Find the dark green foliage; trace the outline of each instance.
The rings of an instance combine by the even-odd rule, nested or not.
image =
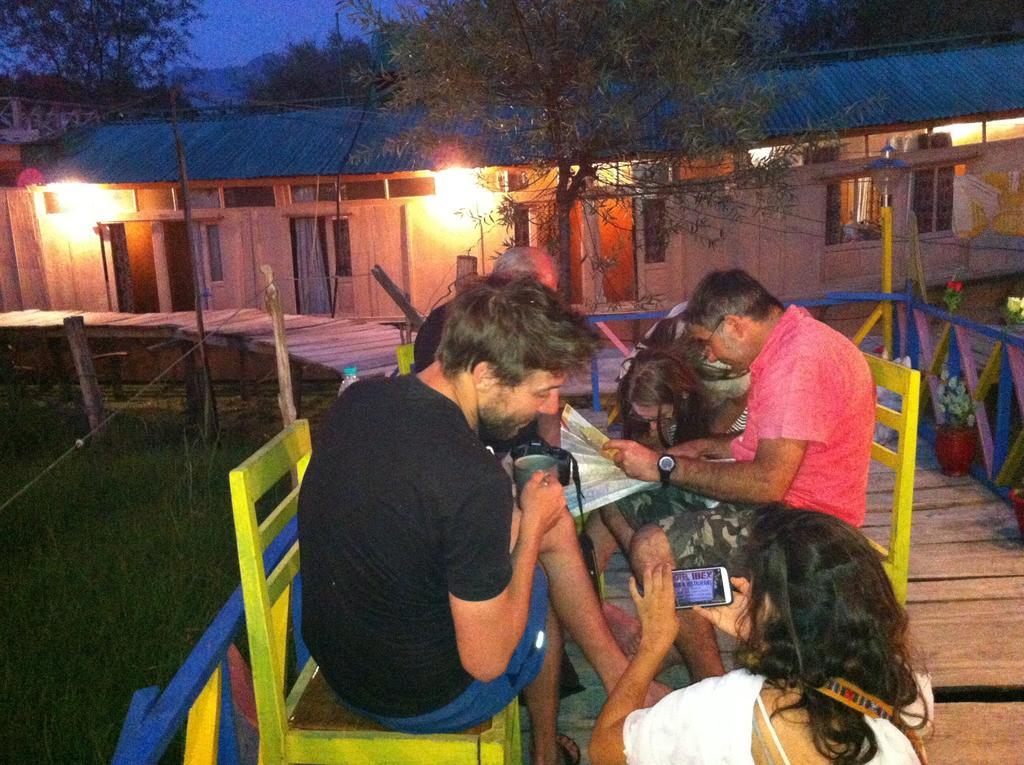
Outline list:
[[[289,45],[285,53],[275,57],[267,65],[262,76],[246,83],[247,98],[256,101],[287,101],[340,98],[357,99],[362,97],[364,88],[356,82],[356,74],[371,65],[371,52],[366,43],[356,38],[344,38],[332,33],[322,47],[310,39]]]
[[[746,161],[745,149],[763,139],[762,120],[774,101],[768,80],[752,76],[764,26],[765,5],[747,0],[724,0],[712,3],[681,3],[674,0],[551,0],[429,0],[403,4],[390,19],[379,13],[371,0],[345,0],[357,20],[388,43],[387,64],[396,76],[388,107],[399,111],[416,110],[425,117],[396,149],[412,146],[440,165],[485,166],[488,147],[498,140],[512,155],[510,164],[535,166],[531,188],[554,203],[553,242],[560,257],[562,289],[569,286],[569,211],[588,191],[602,186],[609,196],[656,194],[673,198],[667,224],[697,232],[709,225],[696,211],[713,207],[721,215],[735,215],[734,195],[750,188],[759,205],[770,194],[787,163],[783,151],[758,166]],[[615,175],[617,164],[631,159],[650,163],[643,173]]]
[[[0,60],[0,64],[64,80],[79,87],[93,99],[106,100],[161,82],[169,64],[185,57],[190,36],[189,25],[202,17],[198,0],[35,0],[4,0],[0,5],[0,49],[5,50],[7,61]]]

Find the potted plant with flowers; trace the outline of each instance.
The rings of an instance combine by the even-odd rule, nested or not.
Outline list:
[[[946,284],[943,294],[943,300],[949,314],[955,314],[963,302],[963,282],[959,280],[949,280]]]
[[[1007,327],[1010,331],[1018,333],[1024,333],[1024,297],[1010,296],[1007,299],[1003,309],[1004,320]]]
[[[1022,540],[1024,540],[1024,480],[1010,490],[1009,495],[1010,502],[1014,512]]]
[[[942,415],[942,421],[937,428],[935,442],[936,457],[943,473],[950,476],[959,476],[967,474],[976,454],[977,445],[975,429],[974,403],[962,379],[956,376],[950,376],[945,369],[942,373],[937,393],[938,408]]]

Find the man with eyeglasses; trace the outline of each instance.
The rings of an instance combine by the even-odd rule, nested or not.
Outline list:
[[[698,286],[683,315],[690,337],[703,345],[705,358],[751,372],[747,427],[741,435],[723,434],[681,443],[660,453],[631,440],[608,441],[616,462],[630,477],[661,482],[663,489],[620,500],[613,509],[603,508],[601,517],[614,534],[625,522],[635,533],[615,536],[627,548],[635,572],[666,562],[677,568],[728,565],[742,543],[753,508],[765,503],[778,502],[832,514],[859,528],[864,521],[876,391],[866,361],[853,342],[797,306],[786,308],[748,273],[738,269],[708,273]],[[682,610],[677,644],[695,680],[724,672],[714,635],[704,620]]]

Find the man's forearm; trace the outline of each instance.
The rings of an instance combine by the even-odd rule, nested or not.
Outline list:
[[[713,434],[713,435],[681,443],[665,450],[669,453],[693,458],[700,457],[718,458],[725,457],[731,457],[730,445],[735,436],[734,434]]]
[[[509,656],[519,642],[525,629],[528,616],[534,577],[540,548],[540,538],[533,535],[521,533],[511,554],[512,576],[507,590],[509,611],[507,625],[509,638],[513,637]]]
[[[782,499],[788,486],[782,486],[767,469],[751,461],[726,463],[679,457],[670,479],[671,483],[720,500],[747,502],[774,502]]]

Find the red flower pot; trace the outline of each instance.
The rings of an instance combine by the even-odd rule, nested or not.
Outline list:
[[[1024,539],[1024,495],[1020,494],[1017,489],[1013,489],[1009,492],[1009,496],[1016,518],[1021,537]]]
[[[937,429],[935,441],[935,453],[941,469],[944,474],[950,476],[962,476],[968,474],[971,465],[976,455],[977,447],[976,435],[973,428],[941,426]]]

